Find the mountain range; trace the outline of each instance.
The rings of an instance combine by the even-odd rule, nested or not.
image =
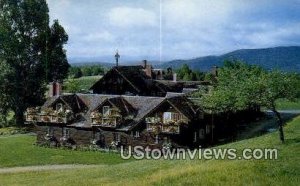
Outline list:
[[[225,60],[240,60],[250,64],[258,65],[266,69],[279,69],[285,71],[295,71],[300,72],[300,46],[292,46],[288,47],[279,47],[259,49],[244,49],[238,50],[221,55],[217,56],[208,56],[200,57],[192,59],[184,60],[174,60],[161,64],[156,67],[163,68],[171,67],[175,69],[180,68],[183,64],[187,64],[191,69],[203,71],[207,71],[211,69],[214,65],[221,67]]]
[[[285,71],[293,71],[300,72],[300,46],[292,46],[284,47],[280,47],[257,49],[243,49],[237,50],[221,55],[213,55],[200,57],[192,59],[178,60],[173,60],[164,62],[160,62],[156,60],[148,60],[155,68],[166,68],[171,67],[174,69],[180,68],[183,64],[187,64],[190,68],[194,70],[205,71],[209,71],[213,66],[217,66],[222,67],[224,60],[240,60],[250,64],[258,65],[266,69],[279,69]],[[98,64],[108,67],[111,67],[115,65],[114,63],[104,62],[96,62],[100,60],[74,59],[69,59],[70,63],[75,66]],[[132,65],[141,64],[142,59],[138,62],[133,60],[132,61],[122,62],[120,65],[124,65],[123,62],[126,65]],[[102,61],[108,61],[107,59]]]

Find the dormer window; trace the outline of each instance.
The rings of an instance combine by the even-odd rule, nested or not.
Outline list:
[[[56,111],[63,111],[63,104],[62,103],[58,103],[57,105],[56,103]]]
[[[163,123],[176,122],[182,119],[182,115],[178,113],[172,112],[164,112],[163,115]]]
[[[109,116],[110,114],[110,107],[108,106],[104,106],[103,109],[103,114],[104,118],[105,116]]]
[[[166,123],[172,120],[172,113],[170,112],[164,112],[163,115],[163,122]]]

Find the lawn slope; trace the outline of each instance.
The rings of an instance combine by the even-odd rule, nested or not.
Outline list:
[[[140,185],[234,185],[300,185],[300,116],[289,123],[285,128],[286,140],[285,144],[281,144],[278,139],[278,133],[276,132],[258,137],[220,146],[220,148],[236,148],[240,150],[246,148],[277,148],[279,151],[279,160],[151,160],[131,161],[123,163],[113,164],[104,164],[98,167],[67,170],[59,170],[35,172],[18,173],[0,174],[1,185],[39,185],[41,184],[46,185]],[[99,156],[104,156],[100,153]]]

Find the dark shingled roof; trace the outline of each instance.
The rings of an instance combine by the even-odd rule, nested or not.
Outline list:
[[[90,128],[91,126],[90,114],[101,105],[108,101],[109,102],[117,107],[125,114],[132,114],[133,118],[124,123],[118,128],[116,130],[122,131],[126,131],[130,130],[139,124],[146,116],[157,108],[163,103],[169,103],[188,118],[191,119],[195,116],[195,111],[191,102],[182,95],[174,96],[170,98],[164,97],[131,96],[105,95],[101,94],[74,94],[70,95],[62,95],[59,97],[55,97],[49,98],[43,106],[44,108],[52,105],[58,100],[63,100],[77,110],[76,114],[77,114],[76,120],[71,124],[69,126],[85,128]],[[78,105],[84,105],[85,110],[79,109]]]
[[[111,80],[111,77],[120,76],[135,90],[135,94],[142,95],[146,95],[148,96],[153,95],[152,92],[158,92],[162,93],[161,96],[164,96],[168,92],[174,92],[181,93],[183,90],[183,88],[197,88],[198,85],[201,85],[205,82],[199,81],[175,81],[177,82],[166,80],[158,80],[152,79],[148,76],[146,74],[142,66],[119,66],[113,68],[109,71],[98,81],[90,88],[95,93],[102,93],[106,92],[106,93],[111,91],[104,83]],[[114,91],[110,93],[116,94]]]

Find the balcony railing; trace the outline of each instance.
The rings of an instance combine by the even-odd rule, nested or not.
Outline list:
[[[161,132],[163,133],[178,134],[180,133],[180,126],[178,125],[162,125],[162,129]]]
[[[180,134],[180,127],[182,124],[186,124],[188,123],[188,119],[181,114],[177,113],[171,113],[170,117],[159,117],[157,116],[153,117],[149,117],[145,118],[145,121],[147,125],[147,131],[157,133]]]
[[[24,115],[25,117],[25,121],[30,122],[34,122],[53,123],[67,123],[72,120],[73,116],[72,112],[68,110],[65,112],[57,112],[51,109],[49,109],[46,111],[41,111],[30,108],[29,110],[28,108]]]
[[[156,133],[160,133],[161,131],[161,125],[160,124],[148,123],[147,126],[147,131]]]
[[[114,113],[110,112],[110,114],[103,116],[101,113],[97,112],[92,112],[90,117],[91,119],[91,124],[94,126],[99,126],[103,127],[116,128],[121,121],[122,117],[119,113]]]

